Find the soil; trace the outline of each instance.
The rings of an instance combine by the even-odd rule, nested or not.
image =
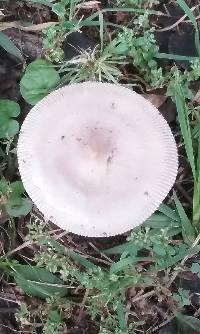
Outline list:
[[[160,52],[192,56],[196,55],[194,40],[194,30],[190,22],[182,23],[170,29],[165,28],[175,24],[184,14],[174,2],[163,1],[158,9],[168,11],[170,16],[152,17],[152,23],[158,27],[166,30],[162,32],[156,32],[156,37],[160,48]],[[175,188],[186,208],[190,211],[192,203],[192,182],[191,171],[185,157],[185,153],[180,144],[180,138],[176,122],[176,109],[174,104],[168,97],[158,108],[170,125],[174,133],[179,149],[180,162],[178,175]],[[31,108],[22,100],[19,89],[19,82],[23,72],[23,66],[20,62],[0,48],[0,98],[7,98],[17,101],[20,105],[22,109],[22,115],[20,121],[21,123]],[[10,302],[7,300],[23,300],[23,298],[29,303],[33,304],[33,309],[38,302],[32,298],[24,297],[12,282],[7,283],[7,277],[3,274],[0,278],[1,283],[0,302],[0,334],[7,334],[16,332],[26,334],[26,328],[20,329],[15,319],[14,314],[18,308],[18,304],[14,302]],[[51,16],[51,12],[48,7],[40,4],[31,4],[26,1],[9,1],[6,3],[0,1],[0,8],[4,8],[6,16],[4,21],[15,21],[19,20],[37,24],[48,22],[55,18]],[[41,57],[43,44],[42,39],[42,34],[39,32],[26,32],[15,28],[4,30],[4,32],[16,45],[21,51],[27,63],[37,58]],[[115,237],[107,238],[89,238],[81,237],[70,233],[61,240],[64,244],[92,256],[98,256],[96,249],[100,250],[112,247],[121,243],[125,242],[127,234]],[[17,247],[24,241],[27,232],[26,223],[23,219],[16,220],[13,230],[14,235],[11,241],[9,236],[12,231],[12,227],[7,224],[6,217],[1,216],[0,225],[0,252]],[[75,43],[75,47],[86,48],[94,48],[97,42],[95,29],[84,31],[84,36],[77,33],[69,36],[64,45],[64,49],[67,60],[75,55],[74,50],[70,45]],[[84,313],[81,321],[77,326],[76,321],[76,314],[71,320],[71,329],[61,332],[68,334],[83,334],[87,333],[96,334],[98,331],[97,326],[92,323]],[[193,304],[196,310],[200,305],[199,297],[200,289],[200,279],[195,275],[189,275],[181,278],[176,283],[193,292]],[[149,323],[158,323],[157,316],[162,322],[162,317],[156,308],[157,301],[137,304],[138,312],[143,312],[146,319]],[[173,334],[178,333],[174,322],[170,322],[161,329],[157,331],[157,334]],[[128,14],[112,14],[109,19],[118,25],[129,19]],[[34,249],[26,248],[18,252],[16,259],[22,261],[23,256],[32,257]],[[163,97],[164,91],[149,91],[148,87],[143,87],[145,94],[153,94]],[[189,66],[188,62],[178,60],[177,65],[183,69]],[[171,66],[174,61],[164,60],[160,62],[162,66]],[[190,6],[198,5],[198,0],[188,2]],[[102,1],[100,6],[108,6],[110,1]],[[171,204],[171,192],[166,199],[167,204]],[[200,6],[196,11],[197,16],[200,12]],[[18,176],[12,175],[11,181]],[[132,74],[130,69],[128,69],[128,75]],[[56,226],[50,225],[49,228],[52,229]]]

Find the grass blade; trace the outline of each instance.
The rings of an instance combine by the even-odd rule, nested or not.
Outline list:
[[[189,245],[191,245],[194,241],[196,237],[196,233],[194,228],[191,223],[187,215],[186,214],[184,209],[175,192],[174,191],[173,197],[177,210],[181,220],[182,228],[182,232],[184,241]]]
[[[178,214],[172,209],[163,203],[159,206],[158,211],[162,213],[169,218],[178,222],[180,222],[180,218]]]
[[[198,57],[194,57],[188,56],[179,55],[164,53],[157,53],[155,56],[156,58],[161,59],[177,60],[188,61],[192,61],[198,59]]]
[[[74,0],[70,0],[70,7],[69,20],[71,20],[72,19],[74,15],[74,11],[75,5]]]
[[[196,182],[194,185],[193,206],[193,223],[198,229],[199,231],[200,223],[200,121],[198,121],[198,148],[196,164]]]
[[[101,48],[101,52],[103,52],[103,44],[104,28],[104,21],[102,12],[100,12],[99,14],[99,18],[100,34],[100,40]]]
[[[185,101],[185,98],[181,88],[177,83],[174,87],[175,100],[178,114],[178,118],[180,125],[183,138],[185,146],[187,156],[189,160],[191,167],[194,179],[196,180],[196,172],[194,159],[194,155],[193,148],[191,131],[188,117],[187,113],[187,109]]]
[[[20,51],[16,46],[4,33],[0,32],[0,45],[3,49],[9,53],[22,61],[24,60],[22,55]]]
[[[196,49],[198,53],[199,57],[200,55],[200,38],[198,26],[196,19],[196,18],[190,8],[184,0],[177,0],[177,2],[179,5],[183,10],[190,20],[193,25],[195,29],[195,43]]]
[[[125,310],[124,303],[125,297],[124,292],[121,292],[121,295],[118,301],[117,306],[117,312],[118,316],[119,326],[121,330],[121,331],[125,331],[127,328],[125,318]]]

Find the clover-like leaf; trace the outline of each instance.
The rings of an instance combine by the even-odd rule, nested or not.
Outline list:
[[[191,270],[194,274],[195,272],[200,279],[200,264],[195,262],[193,263],[192,264]]]
[[[15,217],[24,216],[28,214],[31,211],[32,207],[32,203],[30,199],[24,197],[23,195],[25,191],[25,190],[21,181],[12,182],[10,186],[9,186],[6,180],[2,179],[0,182],[0,189],[2,193],[3,194],[7,193],[7,199],[5,204],[4,202],[4,207],[6,211],[10,216]]]
[[[5,99],[1,99],[0,102],[0,138],[3,138],[12,137],[19,132],[19,123],[13,118],[16,118],[20,113],[20,108],[18,104],[18,103],[15,102],[10,100]]]
[[[60,77],[58,73],[54,68],[53,64],[47,61],[42,59],[38,59],[29,64],[26,69],[25,73],[21,80],[20,85],[20,89],[22,96],[28,104],[34,105],[44,97],[54,88],[57,86],[60,80]]]

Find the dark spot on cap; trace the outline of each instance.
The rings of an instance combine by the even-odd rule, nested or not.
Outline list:
[[[144,194],[146,196],[150,195],[149,194],[148,191],[145,191]]]
[[[63,134],[61,137],[61,139],[62,141],[65,137]]]
[[[82,139],[83,138],[76,138],[76,140],[80,142]]]
[[[114,109],[115,109],[115,102],[112,102],[111,104],[111,108]]]

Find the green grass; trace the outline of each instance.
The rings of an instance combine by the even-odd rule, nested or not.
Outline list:
[[[32,303],[20,303],[17,319],[22,325],[26,325],[31,331],[35,331],[35,322],[43,334],[58,334],[65,324],[70,322],[77,310],[86,312],[91,322],[96,326],[94,330],[100,334],[134,334],[147,333],[151,329],[156,331],[157,325],[147,323],[141,312],[139,300],[144,304],[144,313],[151,303],[162,310],[163,304],[167,311],[162,319],[163,324],[173,318],[182,334],[185,329],[198,333],[200,320],[193,316],[194,312],[187,313],[186,305],[192,309],[190,291],[177,287],[176,279],[179,274],[190,271],[200,276],[200,267],[196,256],[199,252],[200,226],[200,120],[197,111],[192,114],[193,102],[193,94],[190,83],[200,78],[200,59],[196,57],[160,53],[148,15],[161,16],[165,14],[156,9],[145,9],[146,2],[139,1],[139,5],[131,7],[128,1],[120,2],[124,6],[89,10],[80,20],[80,9],[76,0],[57,2],[63,6],[53,7],[54,1],[36,0],[31,2],[47,5],[58,13],[59,24],[46,29],[44,33],[45,53],[47,60],[42,61],[45,74],[49,78],[48,83],[53,80],[51,87],[45,87],[38,73],[41,68],[41,61],[34,62],[26,68],[20,84],[27,83],[23,87],[23,98],[33,104],[51,91],[65,84],[90,80],[95,80],[117,84],[124,82],[130,87],[136,86],[145,89],[162,88],[163,94],[168,94],[176,104],[177,130],[178,145],[184,148],[193,184],[192,207],[183,201],[178,191],[174,191],[169,200],[171,205],[161,204],[158,210],[143,224],[132,231],[125,242],[110,248],[109,243],[105,250],[85,251],[78,245],[72,248],[65,245],[45,226],[44,222],[32,213],[28,216],[32,206],[31,202],[25,196],[21,183],[11,182],[18,178],[17,169],[10,175],[10,161],[16,161],[16,145],[18,126],[11,136],[2,132],[0,151],[1,176],[0,183],[0,207],[10,223],[15,223],[24,215],[29,231],[24,243],[19,246],[21,250],[29,247],[35,252],[32,258],[16,256],[20,249],[6,249],[0,259],[0,267],[11,282],[21,288],[20,301],[26,293],[26,298],[31,301],[32,296],[37,297],[33,302],[39,305],[33,313],[31,307]],[[68,61],[63,60],[62,42],[69,33],[79,30],[94,34],[99,45],[93,50],[81,50],[80,55]],[[184,0],[176,0],[195,28],[195,44],[200,57],[199,33],[196,18]],[[177,68],[175,64],[170,68],[160,67],[157,59],[181,60],[191,62],[191,67],[184,71]],[[0,41],[8,52],[21,59],[22,56],[13,44],[5,40],[5,36],[0,35]],[[109,12],[114,18],[116,14],[131,14],[126,26],[108,20]],[[133,82],[124,73],[126,68],[132,68]],[[135,311],[128,314],[129,302]],[[8,117],[5,122],[14,121]],[[130,291],[134,294],[129,296]]]

